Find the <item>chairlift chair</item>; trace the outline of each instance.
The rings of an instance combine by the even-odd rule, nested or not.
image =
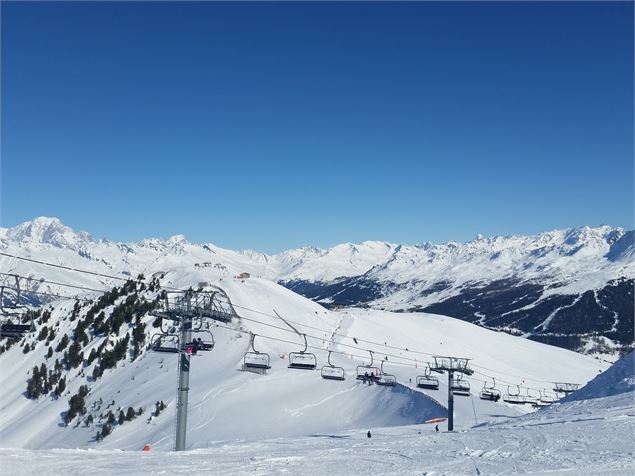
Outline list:
[[[0,311],[1,315],[0,324],[0,337],[13,338],[18,338],[23,337],[26,333],[35,330],[32,314],[30,324],[13,324],[12,318],[20,319],[28,309],[26,305],[19,303],[22,299],[22,294],[20,284],[20,277],[14,274],[15,282],[16,282],[14,291],[16,291],[15,302],[5,305],[5,286],[0,286]]]
[[[483,388],[480,393],[479,396],[480,399],[485,400],[497,402],[501,397],[500,391],[495,388],[495,380],[496,379],[492,378],[493,382],[492,386],[488,386],[487,382],[484,382]]]
[[[521,405],[527,403],[526,397],[520,393],[520,386],[517,385],[517,391],[512,393],[510,385],[508,388],[507,393],[503,397],[503,401],[507,403],[514,404],[519,404]]]
[[[251,351],[245,353],[243,361],[243,369],[246,370],[254,369],[259,370],[265,370],[271,368],[270,363],[270,358],[269,354],[256,350],[254,346],[254,342],[256,334],[251,333],[250,339],[250,343]]]
[[[458,374],[461,375],[457,379],[453,381],[451,388],[454,395],[461,396],[471,396],[470,389],[470,385],[469,381],[463,379],[462,374]]]
[[[578,389],[580,385],[575,383],[556,382],[554,385],[553,391],[557,393],[563,393],[567,395],[574,392]]]
[[[526,402],[529,404],[536,406],[540,406],[540,395],[537,396],[530,394],[531,389],[527,387],[526,392]]]
[[[169,353],[180,353],[179,336],[175,334],[160,334],[154,334],[151,339],[151,349],[156,352]]]
[[[549,405],[554,403],[559,399],[554,395],[549,395],[547,394],[545,389],[541,390],[540,391],[540,402],[546,405]]]
[[[321,372],[321,377],[324,379],[341,381],[345,380],[345,373],[344,368],[335,366],[331,362],[331,351],[329,351],[327,359],[328,364],[322,367]]]
[[[374,379],[378,378],[382,371],[377,367],[373,365],[374,359],[372,351],[368,350],[370,357],[370,364],[366,365],[361,365],[357,366],[356,371],[356,380],[364,380],[370,378],[374,378]]]
[[[397,382],[396,376],[391,374],[388,374],[383,371],[383,366],[385,362],[383,359],[380,366],[380,372],[379,379],[376,381],[377,385],[388,386],[395,386]]]
[[[428,365],[424,371],[424,375],[417,376],[416,381],[416,386],[419,388],[433,390],[439,390],[439,381],[437,377],[431,375],[431,369],[428,363]]]
[[[195,337],[192,341],[185,344],[186,350],[189,346],[192,350],[191,354],[196,355],[197,351],[205,352],[210,351],[214,348],[215,343],[213,335],[211,332],[212,331],[201,329],[200,328],[192,332],[199,334],[205,334],[209,336],[204,339],[199,338],[198,341]]]
[[[317,360],[315,354],[307,352],[308,345],[307,342],[306,335],[302,334],[304,341],[304,349],[299,352],[289,352],[289,361],[288,368],[295,369],[308,370],[312,370],[316,369],[317,365]]]

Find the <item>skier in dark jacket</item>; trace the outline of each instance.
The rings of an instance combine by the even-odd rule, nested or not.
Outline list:
[[[439,432],[439,428],[437,424],[435,427],[435,431],[438,432]]]
[[[368,430],[367,434],[367,438],[371,438],[372,436],[370,430]]]

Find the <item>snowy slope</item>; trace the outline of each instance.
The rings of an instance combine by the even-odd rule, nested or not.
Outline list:
[[[482,328],[447,317],[424,314],[413,315],[356,309],[333,312],[273,282],[255,278],[243,280],[223,278],[213,282],[226,290],[242,319],[234,321],[229,328],[213,328],[216,344],[213,351],[193,358],[189,404],[188,448],[202,448],[215,441],[300,436],[364,428],[414,424],[433,417],[445,416],[446,385],[442,378],[440,391],[417,391],[413,383],[429,356],[421,355],[421,360],[406,349],[433,354],[456,354],[473,359],[475,374],[469,378],[474,396],[456,398],[455,428],[465,428],[481,422],[529,411],[505,404],[481,401],[476,397],[484,380],[494,377],[504,393],[507,383],[547,389],[553,381],[587,382],[609,364],[577,353]],[[0,447],[61,448],[89,447],[135,449],[147,442],[157,449],[169,450],[173,446],[176,356],[145,352],[136,361],[124,360],[92,382],[93,363],[69,371],[66,392],[57,400],[51,395],[34,400],[25,399],[24,392],[30,369],[44,361],[46,346],[32,336],[29,341],[36,342],[36,349],[25,354],[18,345],[0,355],[2,386],[0,393]],[[301,340],[275,315],[274,310],[307,334],[321,365],[326,364],[326,349],[344,352],[333,356],[334,363],[347,369],[346,382],[323,381],[317,371],[287,370],[288,352],[302,350]],[[396,374],[402,384],[390,389],[364,385],[354,379],[355,366],[368,363],[365,350],[371,348],[379,360],[390,354],[384,370]],[[106,408],[114,399],[112,410],[143,407],[145,414],[119,427],[100,444],[93,440]],[[248,343],[246,330],[258,334],[257,349],[270,353],[273,367],[266,377],[239,371]],[[85,427],[85,417],[73,420],[68,428],[60,420],[68,408],[68,399],[84,383],[91,387],[85,404],[96,423]],[[76,323],[66,319],[74,302],[56,303],[49,325],[59,324],[54,347],[64,333],[70,333]],[[171,285],[185,287],[201,281],[206,271],[177,267],[163,279]],[[155,402],[163,400],[168,406],[158,417],[148,418]],[[85,356],[105,338],[95,335],[83,350]],[[142,319],[149,327],[154,318],[148,315]],[[124,324],[118,338],[130,331]]]
[[[609,369],[597,376],[576,392],[562,399],[563,402],[582,400],[611,396],[629,392],[631,393],[635,392],[635,354],[631,352],[612,365]]]
[[[294,438],[280,438],[249,442],[211,442],[203,449],[178,453],[168,453],[154,450],[150,452],[108,450],[59,450],[37,451],[18,449],[0,449],[0,464],[16,475],[62,474],[75,475],[85,474],[89,466],[92,474],[207,474],[244,475],[262,474],[335,475],[369,474],[378,475],[448,475],[497,474],[602,475],[625,476],[635,473],[632,438],[635,431],[635,410],[632,394],[624,394],[613,397],[564,404],[517,419],[472,429],[468,432],[443,433],[435,434],[432,425],[426,425],[373,429],[373,438],[367,439],[364,431],[350,431],[333,434],[319,434]]]

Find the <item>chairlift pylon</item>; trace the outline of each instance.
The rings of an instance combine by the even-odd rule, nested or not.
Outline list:
[[[416,381],[416,386],[419,388],[431,390],[439,390],[439,381],[437,377],[431,375],[432,369],[428,363],[424,371],[424,375],[417,376]]]
[[[327,360],[328,364],[322,367],[321,372],[321,377],[324,379],[341,381],[345,380],[345,371],[343,367],[338,367],[331,363],[331,352],[329,350]]]
[[[288,357],[289,361],[288,368],[295,369],[308,370],[312,370],[316,369],[317,365],[317,359],[314,353],[307,352],[308,346],[307,341],[306,334],[301,334],[304,339],[304,349],[298,352],[290,352]]]
[[[243,359],[243,370],[256,370],[265,371],[271,368],[270,363],[270,358],[269,354],[259,351],[255,349],[254,341],[256,336],[254,333],[250,333],[250,343],[251,351],[246,352]]]

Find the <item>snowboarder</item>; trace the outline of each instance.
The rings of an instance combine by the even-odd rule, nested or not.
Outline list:
[[[371,432],[369,429],[367,433],[367,438],[371,438],[372,437]]]
[[[438,432],[439,432],[439,428],[437,424],[435,427],[435,431]]]

